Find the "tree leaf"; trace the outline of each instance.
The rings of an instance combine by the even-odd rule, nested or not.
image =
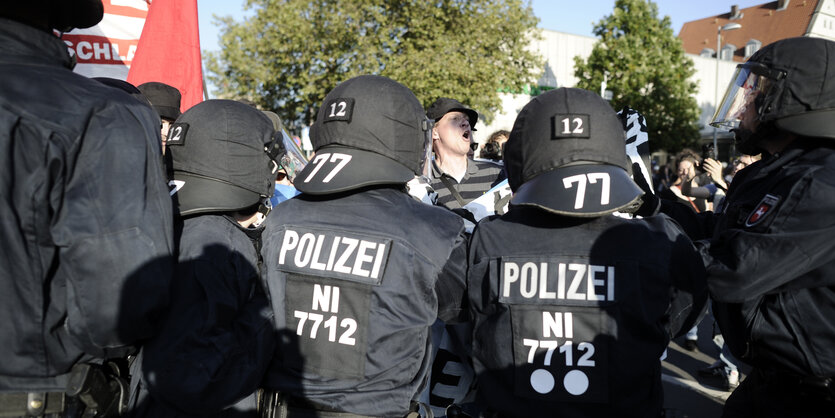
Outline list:
[[[695,72],[693,61],[685,55],[680,39],[674,36],[669,17],[658,18],[658,6],[654,2],[645,0],[617,0],[612,14],[605,17],[594,26],[594,34],[600,38],[587,59],[575,58],[575,76],[580,79],[577,87],[598,92],[606,74],[607,89],[613,92],[611,104],[615,111],[628,106],[640,112],[646,117],[651,150],[664,149],[672,153],[686,147],[694,146],[699,138],[698,120],[700,112],[695,96],[697,85],[691,79]]]
[[[326,93],[340,82],[357,75],[372,74],[387,76],[409,87],[426,107],[440,96],[453,97],[478,111],[488,121],[501,104],[499,93],[501,89],[520,90],[534,83],[542,71],[544,61],[528,46],[538,37],[537,20],[528,1],[514,0],[248,0],[246,7],[254,10],[254,15],[239,22],[228,17],[215,19],[221,30],[220,52],[206,55],[207,78],[219,89],[218,98],[247,98],[262,108],[275,111],[292,131],[311,124]]]

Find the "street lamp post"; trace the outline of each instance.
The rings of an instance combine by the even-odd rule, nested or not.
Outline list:
[[[728,23],[728,24],[718,27],[717,34],[716,63],[715,92],[714,102],[718,112],[719,102],[719,68],[720,59],[721,37],[721,32],[731,30],[738,29],[742,27],[739,23]],[[717,128],[713,126],[713,141],[714,151],[718,156],[717,135]]]

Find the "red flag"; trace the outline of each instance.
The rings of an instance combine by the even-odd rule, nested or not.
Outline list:
[[[181,91],[181,111],[184,111],[203,100],[202,73],[198,23],[197,0],[152,0],[142,32],[128,75],[127,81],[136,86],[146,82],[153,81],[161,82],[175,87]]]

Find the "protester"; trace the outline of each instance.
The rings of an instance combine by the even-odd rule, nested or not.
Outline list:
[[[740,64],[712,124],[733,129],[737,149],[751,156],[763,152],[763,159],[738,172],[729,187],[724,213],[695,215],[647,195],[640,212],[647,215],[660,209],[676,218],[698,242],[708,273],[708,283],[713,301],[713,311],[732,354],[754,367],[725,403],[724,417],[828,417],[834,409],[835,351],[830,349],[835,341],[835,273],[835,253],[832,237],[835,220],[835,191],[831,182],[835,161],[833,146],[835,113],[835,42],[818,38],[793,38],[778,41],[759,50],[745,64]]]
[[[508,138],[510,133],[506,130],[498,130],[489,136],[487,140],[482,147],[480,155],[481,158],[502,163],[502,152],[504,145]]]
[[[435,158],[432,165],[431,186],[438,193],[437,204],[452,209],[460,208],[467,203],[480,196],[504,178],[502,170],[499,165],[488,162],[471,160],[467,155],[471,151],[472,135],[479,114],[454,99],[441,97],[428,108],[426,114],[428,118],[435,121],[432,131],[432,139]]]
[[[2,167],[0,223],[0,319],[0,416],[115,416],[125,410],[127,357],[135,351],[134,345],[156,333],[158,317],[168,303],[168,290],[173,264],[173,233],[171,204],[160,163],[158,119],[151,108],[125,93],[72,72],[74,62],[64,42],[53,32],[93,26],[104,16],[101,0],[3,2],[0,10],[0,139]]]
[[[699,211],[712,210],[717,195],[723,197],[727,187],[721,177],[721,164],[716,160],[709,158],[699,159],[691,150],[685,150],[678,156],[679,177],[671,188],[659,193],[659,197],[677,201],[685,204],[690,203],[694,210]],[[698,323],[685,334],[682,347],[690,352],[698,349]],[[727,385],[723,389],[730,390],[736,387],[738,380],[738,373],[733,373],[729,370],[727,377]],[[697,180],[700,177],[695,174],[699,171],[703,172],[706,177],[714,181],[704,186],[699,186]]]
[[[709,197],[691,197],[691,188],[699,187],[696,169],[699,163],[699,157],[692,150],[684,150],[677,155],[676,160],[677,170],[678,175],[674,182],[667,188],[657,194],[661,198],[676,202],[686,206],[697,212],[703,212],[711,209],[709,202]]]
[[[421,203],[405,192],[405,183],[424,172],[431,143],[431,127],[416,96],[401,84],[380,76],[358,76],[340,84],[327,94],[309,134],[317,153],[293,183],[303,194],[281,204],[268,218],[262,250],[266,280],[279,334],[279,347],[262,385],[266,388],[262,417],[305,416],[342,416],[346,414],[401,417],[416,413],[418,392],[425,384],[430,365],[428,329],[437,318],[454,321],[464,314],[462,305],[466,264],[466,242],[461,218],[446,210]]]
[[[733,177],[738,172],[748,166],[761,159],[761,154],[753,155],[746,155],[744,154],[732,162],[733,168],[733,172],[732,170],[731,177]]]
[[[454,210],[466,219],[469,232],[477,221],[471,212],[462,208],[467,204],[483,195],[505,177],[501,165],[490,161],[471,159],[472,153],[477,146],[472,137],[478,118],[478,113],[454,99],[440,97],[427,109],[426,116],[435,122],[432,131],[434,155],[430,179],[430,185],[437,195],[436,204]],[[468,362],[468,351],[472,343],[470,339],[471,327],[467,324],[446,325],[439,321],[432,327],[434,360],[432,377],[428,388],[429,394],[424,395],[435,409],[435,414],[440,414],[454,403],[460,405],[473,397],[474,372]],[[469,405],[462,405],[470,414],[478,413]],[[446,373],[451,369],[461,376],[448,377]],[[457,381],[456,385],[447,384],[453,377]]]
[[[473,363],[478,374],[479,399],[487,409],[485,416],[544,417],[661,417],[663,401],[660,359],[672,337],[690,328],[707,302],[704,270],[695,248],[673,221],[663,215],[641,219],[625,219],[611,214],[632,206],[642,193],[629,177],[622,122],[604,99],[584,89],[560,88],[535,97],[520,111],[505,147],[504,163],[514,195],[505,216],[483,219],[473,234],[469,256],[468,295],[474,324]],[[571,123],[571,130],[553,132],[554,120]]]

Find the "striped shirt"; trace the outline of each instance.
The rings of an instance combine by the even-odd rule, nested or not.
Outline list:
[[[432,164],[432,174],[431,185],[438,195],[437,204],[452,209],[463,207],[441,179],[443,177],[459,193],[465,204],[481,196],[492,187],[506,178],[503,168],[500,164],[484,161],[475,161],[468,158],[466,173],[459,184],[455,178],[443,173],[434,160]]]

